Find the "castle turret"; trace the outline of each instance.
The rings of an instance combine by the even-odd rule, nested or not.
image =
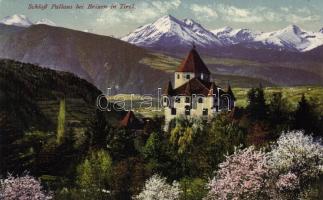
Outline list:
[[[204,81],[209,82],[210,80],[210,72],[195,49],[195,46],[193,46],[186,58],[185,58],[177,69],[175,73],[175,88],[176,88],[184,84],[190,80],[194,78],[197,78]]]

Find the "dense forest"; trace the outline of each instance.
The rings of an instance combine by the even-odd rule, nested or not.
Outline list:
[[[163,131],[163,117],[154,117],[140,129],[120,127],[117,122],[125,113],[109,113],[96,110],[94,101],[101,92],[87,82],[70,74],[41,68],[30,64],[24,64],[4,59],[0,63],[0,131],[1,179],[3,179],[0,198],[15,199],[13,192],[19,188],[19,194],[27,196],[37,192],[39,199],[123,199],[183,199],[187,200],[208,199],[319,199],[323,194],[323,148],[320,142],[323,132],[323,111],[318,109],[315,99],[303,95],[296,109],[290,106],[290,102],[279,92],[266,99],[262,86],[248,90],[248,105],[244,108],[237,107],[230,112],[219,114],[208,122],[197,119],[179,118],[171,122],[167,132]],[[15,186],[24,183],[25,187]],[[31,192],[23,193],[24,189]]]

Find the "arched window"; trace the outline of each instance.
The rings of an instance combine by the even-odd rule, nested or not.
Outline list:
[[[188,73],[186,76],[186,79],[190,79],[190,75]]]
[[[178,73],[177,75],[177,79],[180,79],[180,75]]]
[[[203,98],[201,97],[198,98],[198,103],[203,103]]]

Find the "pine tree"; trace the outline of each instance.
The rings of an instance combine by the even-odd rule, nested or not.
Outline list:
[[[249,112],[251,119],[255,121],[260,120],[260,121],[265,119],[266,118],[267,108],[264,92],[264,91],[261,85],[260,87],[256,88],[251,88],[247,95],[249,103],[247,107],[247,111]]]
[[[299,103],[298,104],[297,110],[295,111],[295,115],[294,128],[296,129],[300,129],[304,130],[306,134],[318,133],[317,132],[317,126],[319,118],[316,112],[315,111],[315,105],[311,104],[306,98],[304,94],[303,94]]]

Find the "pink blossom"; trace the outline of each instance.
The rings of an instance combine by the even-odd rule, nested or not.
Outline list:
[[[281,190],[293,190],[299,187],[299,182],[298,177],[294,174],[290,172],[289,173],[282,175],[280,175],[277,182],[276,183],[277,188]]]
[[[0,193],[1,193],[0,197],[4,198],[6,200],[47,200],[52,199],[51,195],[46,194],[43,190],[41,185],[39,181],[34,178],[34,177],[27,175],[20,177],[14,177],[10,174],[7,179],[1,181],[1,188]]]
[[[241,198],[252,199],[260,195],[262,187],[265,187],[265,179],[268,175],[269,171],[266,162],[266,155],[264,152],[255,150],[253,146],[242,150],[238,149],[233,155],[227,156],[226,161],[220,164],[220,168],[216,176],[212,179],[208,185],[210,189],[207,199],[243,199]]]

